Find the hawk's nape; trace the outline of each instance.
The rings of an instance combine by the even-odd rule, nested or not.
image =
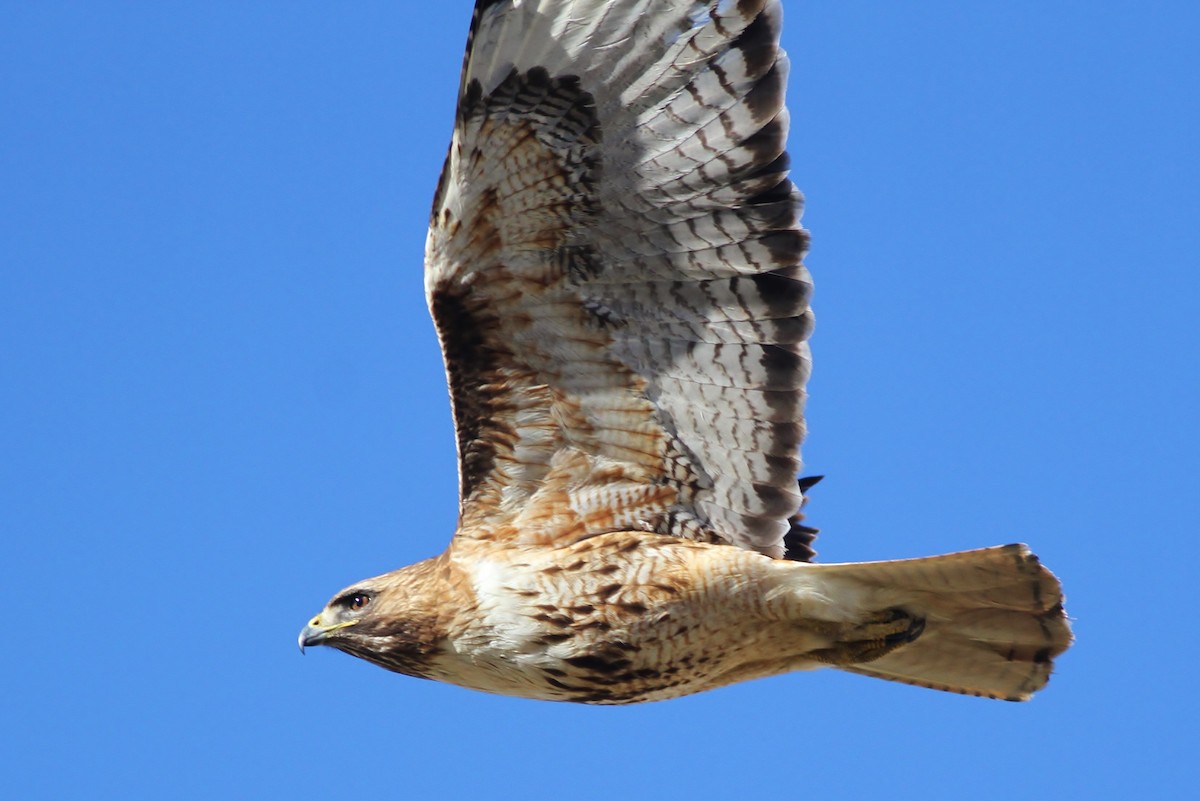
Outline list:
[[[457,436],[460,485],[459,528],[444,554],[352,586],[336,596],[301,632],[300,646],[325,644],[401,673],[522,697],[609,704],[667,699],[765,675],[828,666],[930,688],[1021,701],[1042,687],[1071,639],[1058,580],[1021,544],[904,561],[811,565],[813,536],[798,512],[813,478],[797,481],[812,320],[799,194],[789,178],[786,56],[779,45],[779,0],[479,0],[471,25],[451,143],[434,201],[426,250],[426,294],[443,349]]]

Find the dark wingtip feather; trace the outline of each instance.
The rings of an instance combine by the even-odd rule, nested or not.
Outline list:
[[[803,524],[804,515],[802,511],[807,501],[806,496],[799,510],[789,520],[790,527],[783,540],[785,548],[784,559],[795,561],[810,562],[816,555],[816,550],[811,546],[820,530]],[[806,495],[807,491],[823,479],[822,475],[814,476],[800,477],[797,482],[802,495]]]
[[[826,476],[822,475],[802,477],[798,478],[798,485],[802,494],[807,492],[807,490],[811,488],[821,481]]]

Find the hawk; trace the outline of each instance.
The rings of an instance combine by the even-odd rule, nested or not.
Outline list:
[[[460,494],[458,529],[442,555],[356,584],[337,594],[300,634],[300,646],[327,645],[399,673],[533,699],[615,704],[668,699],[748,679],[824,666],[936,689],[1020,701],[1046,685],[1055,658],[1072,642],[1058,581],[1023,544],[900,561],[823,565],[811,563],[813,535],[798,513],[812,479],[797,479],[812,320],[799,194],[790,179],[784,94],[789,62],[779,44],[780,0],[478,0],[471,23],[452,139],[433,204],[425,256],[425,289],[443,351],[457,436]]]

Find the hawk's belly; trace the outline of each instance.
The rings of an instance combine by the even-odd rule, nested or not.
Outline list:
[[[477,607],[470,619],[454,627],[435,662],[432,677],[484,691],[550,700],[614,704],[666,699],[748,679],[816,666],[803,655],[827,644],[826,639],[792,620],[768,600],[779,568],[794,568],[737,548],[690,543],[637,533],[608,534],[559,550],[476,562],[473,576]]]

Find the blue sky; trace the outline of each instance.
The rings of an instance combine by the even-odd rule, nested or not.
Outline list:
[[[806,194],[818,315],[807,469],[827,475],[809,507],[823,561],[906,557],[1026,540],[1064,580],[1078,638],[1048,689],[1027,705],[985,702],[824,671],[761,681],[665,704],[602,709],[505,699],[395,676],[332,651],[296,652],[296,631],[342,585],[441,551],[454,527],[457,473],[442,368],[420,288],[425,219],[448,138],[470,1],[432,4],[292,2],[0,3],[0,530],[0,570],[8,610],[0,662],[2,783],[11,798],[461,797],[610,799],[820,797],[854,798],[1171,797],[1194,778],[1196,648],[1187,601],[1196,585],[1197,264],[1200,202],[1197,6],[1185,2],[785,3],[795,179]]]

